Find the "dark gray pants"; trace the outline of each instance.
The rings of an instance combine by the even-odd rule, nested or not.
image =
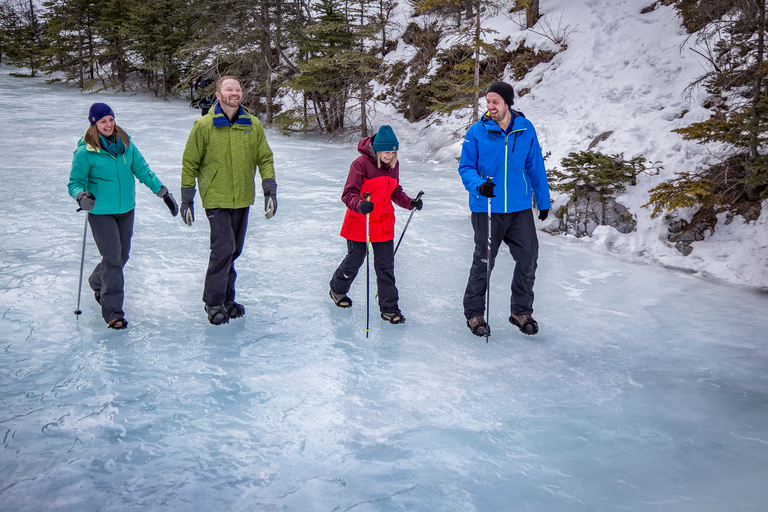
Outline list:
[[[134,221],[134,210],[123,214],[107,215],[88,214],[88,219],[92,234],[102,259],[94,269],[89,278],[89,286],[100,295],[103,319],[107,322],[114,319],[124,317],[123,305],[124,299],[124,278],[123,269],[129,257]]]
[[[532,209],[511,213],[493,213],[491,217],[491,267],[492,269],[502,240],[508,247],[515,263],[511,288],[510,310],[513,315],[532,314],[534,297],[533,290],[538,254],[538,242]],[[485,315],[485,297],[487,286],[486,271],[488,219],[486,213],[473,212],[471,216],[475,245],[470,273],[463,301],[465,317],[468,319]]]
[[[204,288],[203,301],[210,306],[218,306],[228,302],[233,302],[235,298],[235,283],[237,275],[235,271],[234,262],[241,254],[246,236],[249,207],[238,209],[205,209],[210,226],[210,253]]]
[[[379,305],[380,311],[386,313],[400,313],[398,306],[398,291],[395,285],[394,266],[394,247],[393,240],[371,243],[374,259],[374,265],[377,281]],[[347,240],[348,253],[334,273],[330,283],[331,290],[337,294],[347,294],[360,268],[364,263],[366,255],[366,243]]]

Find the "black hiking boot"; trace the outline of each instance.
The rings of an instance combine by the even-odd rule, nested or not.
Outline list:
[[[245,310],[244,306],[236,302],[232,301],[233,302],[228,302],[223,305],[230,319],[234,319],[242,317],[245,315]]]
[[[229,322],[229,316],[226,309],[225,305],[215,306],[210,306],[206,304],[204,308],[208,316],[209,322],[214,325],[220,325],[225,324]]]

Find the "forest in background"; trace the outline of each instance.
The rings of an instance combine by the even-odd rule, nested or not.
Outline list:
[[[464,109],[472,113],[466,125],[478,118],[479,97],[490,82],[506,76],[518,81],[539,63],[550,61],[560,51],[567,49],[567,30],[552,30],[539,13],[547,8],[537,0],[415,0],[405,6],[394,0],[49,0],[0,0],[0,59],[32,75],[47,74],[88,91],[107,89],[148,91],[161,98],[173,94],[198,98],[211,95],[216,77],[233,74],[242,78],[245,105],[265,121],[287,131],[319,130],[330,134],[358,130],[363,137],[369,134],[372,110],[380,102],[390,103],[411,122]],[[678,130],[684,138],[731,148],[725,159],[700,173],[683,172],[650,191],[654,214],[697,205],[709,217],[726,208],[756,219],[761,200],[768,195],[768,66],[765,48],[765,0],[658,0],[645,7],[644,11],[671,4],[691,38],[692,48],[705,57],[708,67],[692,86],[706,89],[712,117]],[[577,194],[598,184],[627,181],[626,162],[584,152],[569,155],[569,166],[557,185]],[[483,26],[483,20],[499,13],[522,13],[525,26],[549,37],[557,51],[537,50],[499,38]],[[408,61],[386,62],[384,58],[401,42],[415,49]],[[398,7],[412,14],[406,23],[395,22]]]

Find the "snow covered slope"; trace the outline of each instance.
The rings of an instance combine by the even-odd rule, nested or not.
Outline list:
[[[529,88],[531,92],[516,100],[515,106],[535,123],[544,152],[552,152],[547,161],[548,168],[560,167],[560,160],[570,152],[585,150],[594,138],[611,130],[613,134],[593,149],[609,154],[623,153],[626,159],[640,155],[665,167],[658,176],[640,178],[639,183],[618,197],[618,201],[628,207],[638,220],[637,231],[625,236],[608,227],[599,227],[592,238],[570,241],[592,245],[595,250],[610,252],[623,259],[653,263],[681,269],[737,285],[768,289],[768,204],[764,203],[761,218],[749,224],[739,215],[728,226],[721,217],[712,236],[701,242],[694,242],[692,255],[684,256],[667,241],[667,219],[651,219],[649,210],[640,206],[648,202],[648,190],[682,171],[695,171],[717,157],[717,148],[698,145],[670,131],[709,118],[709,111],[702,106],[707,93],[700,89],[686,95],[686,87],[705,71],[703,59],[689,48],[692,44],[672,6],[660,6],[645,15],[640,13],[652,0],[549,0],[540,2],[544,18],[533,30],[567,35],[567,48],[548,63],[539,65],[520,83],[503,76],[518,90]],[[380,109],[375,124],[393,123],[408,143],[405,147],[429,155],[446,164],[446,173],[455,172],[462,137],[471,119],[469,111],[436,120],[432,117],[413,125],[396,119],[400,116],[389,109]],[[529,47],[554,50],[558,48],[549,38],[520,28],[516,15],[504,7],[498,15],[483,22],[485,27],[496,31],[490,38],[510,37],[512,48],[524,39]],[[410,50],[401,43],[397,51],[387,56],[388,60],[398,60]],[[565,204],[566,196],[554,194],[555,208]],[[679,218],[690,219],[696,210],[676,212]]]

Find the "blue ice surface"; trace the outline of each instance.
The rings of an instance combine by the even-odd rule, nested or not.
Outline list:
[[[38,79],[12,78],[3,67],[0,76],[0,218],[0,510],[7,511],[520,511],[765,511],[768,494],[768,365],[766,326],[767,296],[665,269],[627,263],[589,249],[574,240],[542,234],[535,307],[541,333],[527,338],[507,322],[512,257],[502,251],[492,277],[491,342],[472,336],[464,323],[461,302],[472,253],[472,234],[464,191],[454,165],[430,163],[401,145],[401,182],[410,195],[424,189],[424,210],[415,213],[397,257],[397,278],[406,324],[394,326],[380,320],[371,297],[371,333],[366,339],[365,266],[351,289],[352,309],[337,309],[327,296],[329,277],[346,252],[338,233],[345,209],[339,197],[355,147],[304,136],[288,138],[268,129],[277,169],[279,209],[273,220],[264,219],[260,201],[252,208],[245,250],[238,263],[238,300],[246,306],[246,317],[217,328],[207,323],[200,298],[208,252],[208,227],[198,198],[196,224],[187,228],[146,188],[138,184],[135,233],[126,273],[126,331],[109,331],[85,282],[80,317],[75,316],[84,217],[66,191],[72,151],[87,126],[87,109],[93,101],[107,102],[162,181],[178,196],[181,153],[198,112],[182,101],[163,102],[143,95],[108,93],[89,95]],[[86,245],[86,276],[99,259],[89,232]],[[398,209],[398,237],[408,213]]]

